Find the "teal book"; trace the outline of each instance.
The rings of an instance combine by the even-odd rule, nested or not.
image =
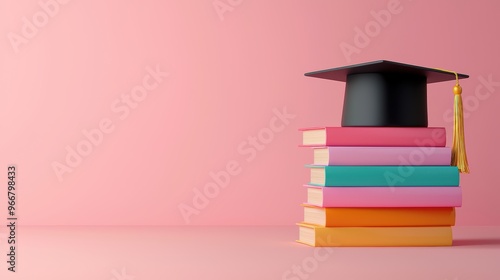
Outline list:
[[[459,172],[457,166],[327,166],[307,165],[306,167],[310,168],[311,177],[310,182],[311,185],[330,187],[371,187],[369,186],[388,187],[421,186],[423,187],[438,186],[459,186]]]

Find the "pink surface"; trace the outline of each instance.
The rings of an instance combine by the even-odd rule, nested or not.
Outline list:
[[[418,280],[426,279],[433,280],[484,280],[497,279],[500,274],[500,227],[453,227],[454,241],[452,247],[390,248],[314,248],[295,243],[298,236],[298,226],[275,227],[270,226],[252,227],[52,227],[21,228],[23,244],[19,252],[19,265],[17,273],[8,273],[3,262],[0,266],[0,279],[13,280],[49,279],[54,280],[83,280],[94,279],[111,280],[220,279],[285,280],[308,279],[384,280],[393,279]]]
[[[302,166],[310,162],[311,150],[297,148],[300,138],[299,128],[313,126],[340,126],[344,83],[304,77],[305,72],[380,59],[386,59],[425,66],[446,68],[469,74],[470,78],[462,81],[468,157],[472,174],[462,176],[463,206],[457,213],[457,225],[500,225],[500,179],[498,175],[500,86],[498,19],[500,2],[491,0],[469,1],[412,1],[408,0],[314,1],[177,1],[169,0],[117,1],[66,1],[45,20],[39,3],[50,0],[0,1],[0,84],[2,100],[0,104],[0,181],[6,183],[6,165],[18,165],[19,223],[27,225],[275,225],[291,225],[300,220],[305,193],[300,184],[307,181],[308,171]],[[447,145],[451,146],[453,86],[453,81],[428,86],[429,125],[447,128]],[[0,191],[0,220],[5,221],[6,194]],[[32,243],[24,248],[46,248],[42,256],[56,243]],[[66,165],[68,169],[59,177],[52,166],[56,162]],[[24,37],[15,49],[9,39],[11,32]],[[30,28],[24,19],[32,22],[35,15],[40,28]],[[346,273],[341,259],[331,264]],[[78,147],[86,156],[70,157]],[[453,278],[450,270],[435,279]],[[369,270],[352,269],[352,273],[367,274]],[[184,217],[179,207],[192,211]],[[170,73],[156,73],[156,79],[151,80],[151,71]],[[386,260],[388,266],[401,257]],[[144,81],[150,90],[142,91]],[[90,137],[96,144],[88,145]],[[219,3],[227,4],[225,11]]]
[[[415,166],[420,165],[450,165],[451,161],[451,148],[447,147],[328,147],[329,155],[329,165],[411,165]]]
[[[322,146],[405,146],[428,147],[444,147],[446,144],[446,133],[445,128],[438,128],[430,127],[426,128],[416,127],[408,128],[410,127],[328,127],[324,128],[309,128],[301,129],[301,131],[319,129],[326,129],[326,142]]]
[[[322,187],[307,185],[304,187],[321,189],[323,193],[323,204],[313,204],[322,207],[460,207],[462,204],[462,188],[460,187],[363,187]]]

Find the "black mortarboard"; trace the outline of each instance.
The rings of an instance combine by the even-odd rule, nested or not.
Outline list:
[[[387,127],[428,127],[427,108],[427,84],[432,83],[457,80],[453,91],[455,95],[455,108],[452,164],[457,165],[462,172],[468,172],[468,166],[465,151],[465,140],[463,134],[463,124],[461,90],[458,80],[470,76],[446,70],[416,66],[384,60],[340,67],[307,73],[306,76],[346,82],[345,94],[341,125],[345,127],[352,126]]]
[[[306,73],[307,76],[346,82],[345,95],[342,119],[342,126],[373,126],[396,127],[428,127],[427,110],[427,84],[431,83],[455,80],[457,76],[452,72],[383,60],[371,62]],[[458,78],[468,78],[468,75],[458,74]]]

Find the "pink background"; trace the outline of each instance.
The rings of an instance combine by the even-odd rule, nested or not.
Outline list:
[[[30,19],[42,10],[37,1],[0,1],[0,56],[0,90],[2,94],[0,105],[0,179],[5,182],[7,164],[16,164],[18,168],[18,215],[23,225],[186,225],[178,205],[193,205],[194,189],[202,190],[212,179],[208,173],[223,171],[230,162],[239,164],[239,174],[230,177],[230,183],[211,198],[206,206],[189,219],[191,225],[290,225],[300,221],[305,192],[301,185],[307,181],[307,170],[302,166],[312,160],[311,151],[297,148],[300,127],[340,124],[344,84],[304,77],[304,72],[374,60],[385,59],[433,67],[446,68],[469,74],[471,78],[462,81],[466,103],[466,129],[468,153],[472,174],[461,176],[464,195],[463,207],[457,211],[458,225],[500,225],[498,157],[500,85],[482,86],[481,78],[500,82],[498,22],[498,1],[402,1],[386,26],[380,28],[358,52],[346,57],[339,47],[343,42],[355,46],[355,27],[363,29],[374,19],[370,12],[387,9],[388,0],[368,1],[228,1],[235,5],[220,18],[211,1],[72,1],[59,5],[59,11],[16,51],[9,39],[9,33],[22,34],[23,16]],[[68,146],[74,148],[86,138],[81,131],[98,128],[100,121],[107,117],[113,122],[114,128],[71,173],[64,173],[61,182],[52,168],[53,161],[64,163]],[[170,75],[122,120],[111,109],[113,102],[142,82],[146,69],[158,66]],[[452,123],[445,115],[453,105],[452,82],[429,86],[429,121],[432,126],[446,126],[450,146]],[[284,109],[295,117],[270,135],[266,134],[275,115],[272,111]],[[259,134],[271,137],[252,156],[237,149],[251,147],[248,138]],[[6,195],[1,191],[0,209],[5,209]],[[0,217],[4,221],[5,211],[1,210]]]

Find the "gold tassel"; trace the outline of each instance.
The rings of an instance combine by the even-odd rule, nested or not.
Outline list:
[[[454,121],[453,130],[451,166],[457,166],[460,173],[469,173],[469,169],[467,157],[466,153],[465,140],[464,130],[463,111],[463,106],[461,94],[462,94],[462,89],[459,83],[458,73],[456,72],[438,68],[434,68],[437,70],[454,74],[456,78],[456,83],[453,89],[454,97]]]
[[[454,97],[454,115],[453,138],[452,151],[451,166],[457,166],[461,174],[462,173],[469,173],[469,170],[466,152],[465,141],[464,129],[463,112],[463,106],[461,94],[462,94],[462,89],[459,83],[458,73],[454,72],[456,79],[456,84],[453,89]]]

